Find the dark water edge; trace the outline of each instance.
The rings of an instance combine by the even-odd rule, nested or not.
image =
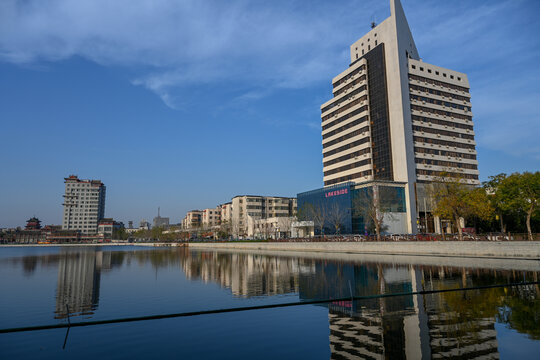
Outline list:
[[[0,285],[3,290],[0,299],[0,328],[67,323],[68,312],[73,322],[256,305],[401,292],[458,288],[538,280],[539,269],[529,263],[526,270],[491,264],[459,261],[459,266],[415,264],[408,260],[377,261],[373,256],[363,259],[335,256],[318,258],[312,254],[308,257],[176,249],[155,249],[124,246],[118,247],[64,248],[3,248],[0,252]],[[330,302],[326,305],[309,305],[172,319],[96,326],[70,329],[64,349],[65,330],[50,330],[0,335],[0,358],[141,358],[277,358],[433,358],[448,357],[471,358],[536,358],[540,350],[540,288],[536,285],[355,301]]]

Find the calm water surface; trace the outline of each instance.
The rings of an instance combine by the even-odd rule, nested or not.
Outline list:
[[[61,323],[74,322],[236,307],[380,294],[442,289],[538,280],[540,262],[470,259],[451,259],[342,255],[304,255],[201,251],[126,246],[122,247],[38,247],[0,248],[0,328],[6,328]],[[538,286],[523,286],[416,296],[405,296],[357,301],[338,301],[325,305],[310,305],[88,327],[71,329],[63,349],[66,329],[0,334],[0,359],[112,358],[299,358],[303,359],[348,358],[426,359],[431,358],[537,358],[540,351],[540,290]]]

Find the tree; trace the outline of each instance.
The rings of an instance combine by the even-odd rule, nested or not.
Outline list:
[[[163,230],[163,228],[161,227],[153,227],[150,231],[151,234],[151,238],[156,240],[160,240],[162,236]]]
[[[526,214],[526,221],[528,236],[529,240],[533,240],[531,225],[531,218],[538,210],[540,194],[540,172],[534,172],[536,173],[524,172],[523,174],[515,173],[511,175],[502,181],[499,188],[500,194],[502,198],[502,203],[503,209],[513,211],[524,213]]]
[[[435,201],[435,205],[434,214],[442,218],[450,219],[457,229],[459,240],[463,240],[462,228],[459,220],[462,218],[466,221],[470,216],[476,216],[481,219],[489,219],[493,213],[493,209],[487,197],[485,189],[472,186],[467,184],[460,177],[451,177],[446,173],[442,172],[432,185],[432,195]]]
[[[294,212],[292,216],[279,217],[278,224],[280,228],[280,232],[286,233],[285,237],[290,237],[292,234],[292,227],[293,223],[297,221],[297,217],[295,213]]]
[[[329,207],[328,210],[327,215],[329,223],[334,227],[336,236],[340,233],[341,228],[346,219],[347,215],[347,211],[338,201],[334,201]]]
[[[381,241],[381,232],[384,231],[384,223],[383,225],[385,214],[389,210],[388,199],[384,199],[380,196],[379,185],[375,185],[371,188],[364,188],[359,190],[353,200],[353,208],[355,212],[362,215],[366,224],[372,223],[377,236],[377,241]]]
[[[218,234],[219,238],[229,238],[231,235],[232,229],[231,222],[227,220],[223,220],[220,225]]]
[[[124,228],[121,228],[113,230],[112,238],[116,240],[126,240],[129,238],[129,234],[126,232]]]
[[[305,203],[299,211],[299,218],[302,220],[306,220],[313,221],[315,226],[319,228],[322,236],[324,233],[324,226],[328,216],[328,212],[325,206],[321,204],[317,206],[311,203]]]
[[[494,176],[489,176],[490,180],[483,183],[484,189],[485,189],[492,207],[497,215],[499,219],[500,225],[500,230],[502,233],[506,233],[506,224],[504,218],[506,217],[507,211],[505,211],[505,206],[504,202],[505,200],[500,189],[501,186],[507,177],[506,173],[502,173]]]

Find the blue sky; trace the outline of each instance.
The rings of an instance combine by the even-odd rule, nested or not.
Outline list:
[[[349,66],[349,45],[368,31],[371,19],[380,22],[390,15],[388,0],[326,1],[257,1],[77,0],[3,0],[0,4],[0,127],[2,135],[0,158],[0,227],[20,226],[34,214],[47,224],[61,222],[63,177],[73,173],[82,178],[101,179],[107,186],[106,216],[126,222],[152,218],[160,205],[163,215],[178,223],[188,209],[212,207],[238,194],[262,194],[288,196],[323,186],[319,105],[331,97],[331,79]],[[532,171],[540,169],[540,36],[540,1],[468,1],[402,0],[421,57],[427,62],[469,74],[481,180],[499,172]]]

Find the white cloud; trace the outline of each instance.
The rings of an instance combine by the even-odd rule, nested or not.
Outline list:
[[[349,45],[367,30],[373,14],[381,22],[389,13],[388,2],[384,0],[348,0],[337,5],[332,2],[278,0],[262,2],[243,0],[222,1],[218,0],[47,0],[2,0],[0,4],[0,61],[32,65],[79,56],[103,65],[126,66],[134,73],[132,83],[153,91],[169,106],[177,109],[189,105],[190,100],[179,94],[194,86],[219,86],[232,84],[244,95],[232,94],[231,104],[260,99],[280,88],[304,88],[320,82],[326,82],[347,66]],[[473,110],[476,116],[479,144],[484,147],[501,149],[509,153],[526,154],[540,157],[533,134],[538,134],[539,111],[515,111],[536,108],[539,94],[534,84],[540,82],[540,71],[534,61],[540,55],[538,7],[536,1],[514,0],[481,2],[459,1],[448,2],[402,1],[420,52],[426,61],[468,73],[473,93]],[[515,78],[525,79],[524,84],[512,84]]]
[[[27,63],[61,60],[77,55],[103,65],[116,65],[150,69],[150,71],[140,70],[133,83],[144,86],[158,94],[165,102],[170,89],[179,86],[230,81],[250,81],[273,87],[304,87],[321,80],[328,81],[329,76],[345,65],[334,55],[349,45],[339,32],[333,31],[336,23],[357,22],[358,18],[344,11],[325,12],[325,4],[311,8],[309,3],[285,1],[270,2],[190,0],[183,1],[169,0],[76,0],[25,1],[5,0],[0,5],[0,59],[8,62]]]

